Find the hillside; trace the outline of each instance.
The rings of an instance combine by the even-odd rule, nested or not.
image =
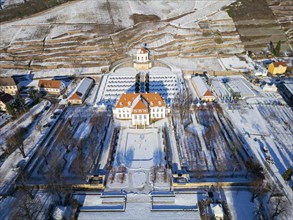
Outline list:
[[[25,19],[1,24],[2,36],[0,40],[1,61],[0,68],[17,69],[48,69],[64,67],[88,67],[106,65],[121,58],[128,57],[133,54],[133,50],[138,48],[147,43],[155,58],[160,58],[176,56],[186,58],[199,56],[203,57],[208,56],[215,57],[219,54],[238,54],[244,51],[232,20],[227,13],[219,9],[230,4],[233,0],[202,2],[204,1],[185,1],[185,5],[178,1],[93,1],[86,0],[70,2],[35,15]]]

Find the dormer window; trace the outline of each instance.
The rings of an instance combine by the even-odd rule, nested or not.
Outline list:
[[[162,102],[160,101],[157,102],[159,103],[157,104],[162,105]]]

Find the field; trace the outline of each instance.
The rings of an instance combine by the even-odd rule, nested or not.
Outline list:
[[[269,6],[266,0],[251,1],[249,0],[240,0],[228,7],[227,11],[232,18],[240,35],[241,40],[244,45],[245,49],[255,52],[258,54],[262,51],[266,49],[269,42],[272,41],[275,45],[279,40],[282,41],[282,51],[285,51],[290,48],[288,39],[285,32],[282,27],[277,20],[273,12]]]
[[[241,175],[246,170],[241,157],[238,153],[242,153],[241,145],[230,123],[223,114],[220,108],[210,106],[205,107],[198,107],[191,112],[191,122],[183,127],[174,117],[174,123],[176,127],[177,139],[179,145],[181,160],[181,166],[194,175],[200,178],[206,176],[213,177],[234,176],[234,174]]]

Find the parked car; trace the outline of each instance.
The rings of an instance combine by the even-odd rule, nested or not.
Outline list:
[[[44,127],[51,127],[51,125],[52,124],[48,123],[44,125],[42,126]]]

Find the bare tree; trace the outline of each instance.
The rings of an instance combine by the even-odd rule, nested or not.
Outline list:
[[[36,197],[32,199],[26,192],[21,198],[16,200],[16,202],[13,207],[12,212],[10,216],[10,219],[19,220],[25,220],[23,219],[33,220],[37,219],[39,215],[41,215],[43,211],[42,210],[42,201],[37,197]]]
[[[20,169],[19,173],[19,177],[18,179],[21,186],[21,189],[25,191],[27,193],[30,198],[30,199],[34,199],[34,195],[33,192],[34,188],[33,187],[29,187],[27,184],[27,177],[25,171],[22,169]]]
[[[82,180],[86,180],[87,176],[86,161],[84,159],[84,155],[82,154],[78,154],[74,161],[72,163],[72,171],[78,175]]]
[[[24,147],[23,143],[25,138],[26,130],[27,132],[26,128],[22,127],[20,127],[16,129],[15,133],[7,137],[6,140],[7,147],[13,151],[14,149],[18,148],[20,151],[24,159],[26,157],[25,150],[24,152]]]
[[[48,166],[49,167],[48,171],[45,175],[46,181],[47,179],[48,188],[49,192],[55,195],[57,195],[59,204],[64,204],[64,196],[71,190],[69,186],[66,185],[65,179],[62,172],[63,170],[62,165],[58,159],[54,160],[51,160]]]
[[[289,210],[290,206],[288,200],[284,197],[280,197],[276,199],[274,206],[274,210],[271,216],[271,219],[273,219],[278,216],[283,215],[281,216],[286,216]]]
[[[99,133],[99,132],[104,126],[106,122],[107,116],[105,112],[99,112],[98,114],[96,111],[90,120],[90,124],[91,123],[98,133]]]
[[[259,162],[256,162],[251,159],[250,158],[247,162],[246,160],[246,164],[245,164],[247,168],[248,172],[249,172],[257,179],[262,179],[262,181],[265,177],[265,172],[262,166],[261,166]]]
[[[61,142],[62,146],[66,149],[66,153],[69,153],[70,151],[70,149],[69,148],[72,143],[73,140],[72,139],[73,132],[71,130],[68,126],[68,124],[66,123],[61,130],[58,137],[58,142]]]
[[[263,195],[268,192],[268,188],[267,187],[264,183],[263,180],[259,179],[255,180],[252,184],[251,192],[252,192],[251,202],[255,202],[253,201],[258,197]]]
[[[270,193],[269,199],[268,199],[267,203],[269,203],[272,197],[275,196],[276,193],[279,192],[278,186],[274,183],[270,184],[268,184],[268,189]]]

